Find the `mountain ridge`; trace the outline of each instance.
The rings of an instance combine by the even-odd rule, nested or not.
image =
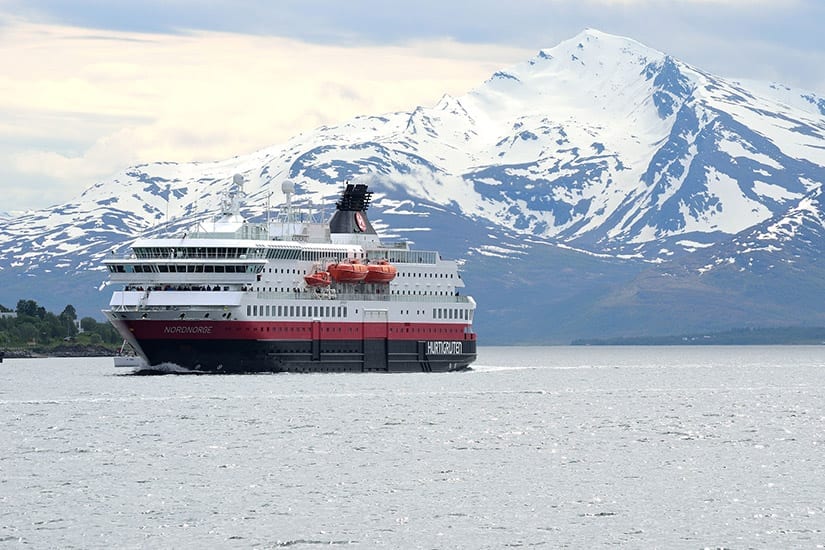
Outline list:
[[[736,238],[766,242],[802,219],[808,244],[796,233],[785,246],[795,246],[796,264],[782,264],[792,277],[818,262],[822,216],[798,217],[812,208],[821,214],[819,190],[825,178],[825,100],[812,93],[776,84],[745,84],[711,75],[637,42],[590,29],[517,65],[501,69],[462,97],[443,96],[433,107],[355,118],[335,126],[325,126],[248,155],[210,163],[153,163],[134,166],[88,188],[72,203],[0,219],[0,303],[15,302],[34,279],[101,308],[108,299],[97,289],[106,276],[98,264],[104,254],[119,253],[137,236],[184,231],[189,224],[217,212],[220,194],[237,172],[244,176],[250,201],[245,214],[262,218],[271,189],[288,179],[296,183],[298,205],[331,204],[344,179],[370,184],[376,195],[370,215],[377,229],[464,260],[469,289],[480,303],[479,331],[485,330],[484,307],[498,308],[497,287],[527,294],[523,308],[545,301],[547,310],[526,317],[552,326],[544,336],[536,329],[531,341],[557,341],[613,331],[619,337],[628,330],[688,332],[704,323],[726,329],[749,321],[747,312],[730,308],[709,321],[688,311],[696,293],[723,297],[736,290],[736,278],[722,277],[710,287],[697,269],[724,263],[725,253],[744,258],[748,252],[733,245]],[[568,265],[579,266],[561,286],[578,299],[574,303],[550,287],[570,272]],[[691,273],[667,288],[657,282],[663,273]],[[537,270],[544,278],[525,280],[514,266]],[[519,309],[509,308],[504,318],[520,327]],[[776,323],[795,316],[776,303]],[[621,310],[629,306],[638,322],[622,321]],[[808,277],[803,277],[807,293],[820,288]],[[639,301],[632,288],[658,297]],[[812,321],[821,317],[808,307],[804,312]]]

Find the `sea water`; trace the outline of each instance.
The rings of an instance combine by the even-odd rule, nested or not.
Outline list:
[[[112,367],[112,359],[7,359],[0,368],[0,548],[311,548],[333,546],[368,548],[642,548],[815,548],[825,546],[825,346],[803,347],[622,347],[482,348],[472,371],[441,374],[303,374],[128,377]]]

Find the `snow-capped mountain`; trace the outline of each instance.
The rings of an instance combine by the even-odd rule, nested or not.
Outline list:
[[[702,293],[724,265],[741,266],[740,277],[779,266],[803,269],[823,251],[823,219],[819,199],[825,175],[825,98],[776,84],[734,82],[707,73],[632,40],[588,30],[520,64],[497,72],[463,97],[444,97],[434,106],[376,116],[359,117],[336,127],[322,127],[256,153],[216,163],[163,163],[135,166],[89,188],[73,203],[0,220],[0,303],[12,307],[18,298],[31,297],[48,305],[47,294],[102,308],[108,296],[96,290],[106,275],[98,266],[101,257],[144,234],[181,230],[216,211],[220,194],[237,172],[245,176],[250,216],[263,216],[272,189],[274,202],[280,202],[280,184],[288,179],[296,183],[299,203],[331,204],[344,179],[367,183],[377,192],[370,215],[376,228],[467,261],[465,277],[480,305],[479,332],[483,332],[485,306],[497,316],[488,323],[532,326],[531,341],[563,341],[568,337],[621,332],[621,318],[605,311],[628,306],[627,297],[662,287],[659,280],[688,272],[682,284]],[[678,293],[671,289],[667,300],[642,302],[636,329],[668,333],[704,326],[735,326],[759,320],[733,309],[703,326],[702,316],[679,316]],[[737,286],[736,277],[718,278],[720,296]],[[825,321],[807,311],[799,323]],[[667,322],[651,311],[667,306]],[[36,297],[33,288],[61,288]]]
[[[816,190],[799,201],[798,205],[755,226],[721,240],[718,244],[696,250],[675,260],[650,266],[586,305],[588,312],[570,321],[574,324],[588,318],[592,328],[601,323],[606,331],[625,336],[649,333],[654,325],[684,327],[681,332],[720,331],[736,327],[822,326],[825,322],[825,295],[823,291],[825,268],[821,258],[825,245],[825,218],[821,190]],[[571,333],[583,333],[582,327],[571,327]]]

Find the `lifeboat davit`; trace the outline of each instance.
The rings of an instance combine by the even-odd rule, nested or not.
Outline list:
[[[335,281],[342,282],[359,282],[364,281],[368,274],[368,269],[367,265],[361,263],[357,260],[348,260],[335,264],[329,264],[327,270]]]
[[[307,285],[311,287],[325,287],[331,285],[331,277],[329,271],[316,271],[303,277]]]
[[[367,265],[368,272],[365,279],[365,282],[370,283],[388,283],[394,279],[397,273],[397,268],[386,260],[378,260]]]

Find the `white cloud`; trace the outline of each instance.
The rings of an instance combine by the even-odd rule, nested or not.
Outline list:
[[[219,160],[279,143],[323,124],[335,124],[361,114],[377,114],[434,104],[443,93],[461,94],[485,80],[492,72],[526,59],[589,26],[632,38],[719,76],[776,81],[824,94],[825,86],[818,68],[825,64],[825,54],[816,39],[823,6],[816,0],[532,0],[507,5],[487,0],[465,4],[454,2],[440,10],[435,0],[399,4],[386,12],[376,9],[377,0],[350,5],[329,2],[323,16],[300,1],[275,8],[271,3],[256,5],[257,9],[238,10],[236,3],[214,2],[200,12],[178,2],[81,2],[76,4],[14,0],[0,0],[0,13],[23,13],[46,20],[88,21],[88,25],[165,29],[196,25],[276,33],[290,32],[286,25],[307,36],[306,25],[290,24],[312,18],[313,37],[322,40],[380,43],[395,41],[396,46],[324,46],[296,39],[205,31],[152,34],[41,24],[0,16],[0,185],[4,185],[4,210],[48,205],[71,199],[87,186],[133,163],[157,161]],[[459,36],[467,44],[448,39],[409,40],[419,35]],[[489,43],[530,44],[528,49]],[[29,184],[9,189],[11,182]]]
[[[665,8],[710,5],[726,6],[739,8],[744,7],[748,8],[759,7],[764,7],[774,11],[791,8],[802,3],[802,0],[582,0],[586,3],[613,6],[613,5],[622,6],[644,5],[652,7],[665,7]],[[559,3],[564,3],[569,0],[554,0]]]
[[[173,35],[151,35],[13,22],[0,34],[0,113],[14,113],[0,122],[0,153],[22,176],[45,177],[74,186],[62,188],[66,200],[93,182],[133,163],[156,161],[218,160],[286,141],[290,137],[323,124],[334,124],[361,114],[376,114],[434,104],[443,93],[462,94],[501,67],[533,54],[522,49],[458,44],[447,40],[423,42],[391,47],[349,47],[313,45],[289,39],[208,32]],[[12,204],[7,210],[35,205]]]

